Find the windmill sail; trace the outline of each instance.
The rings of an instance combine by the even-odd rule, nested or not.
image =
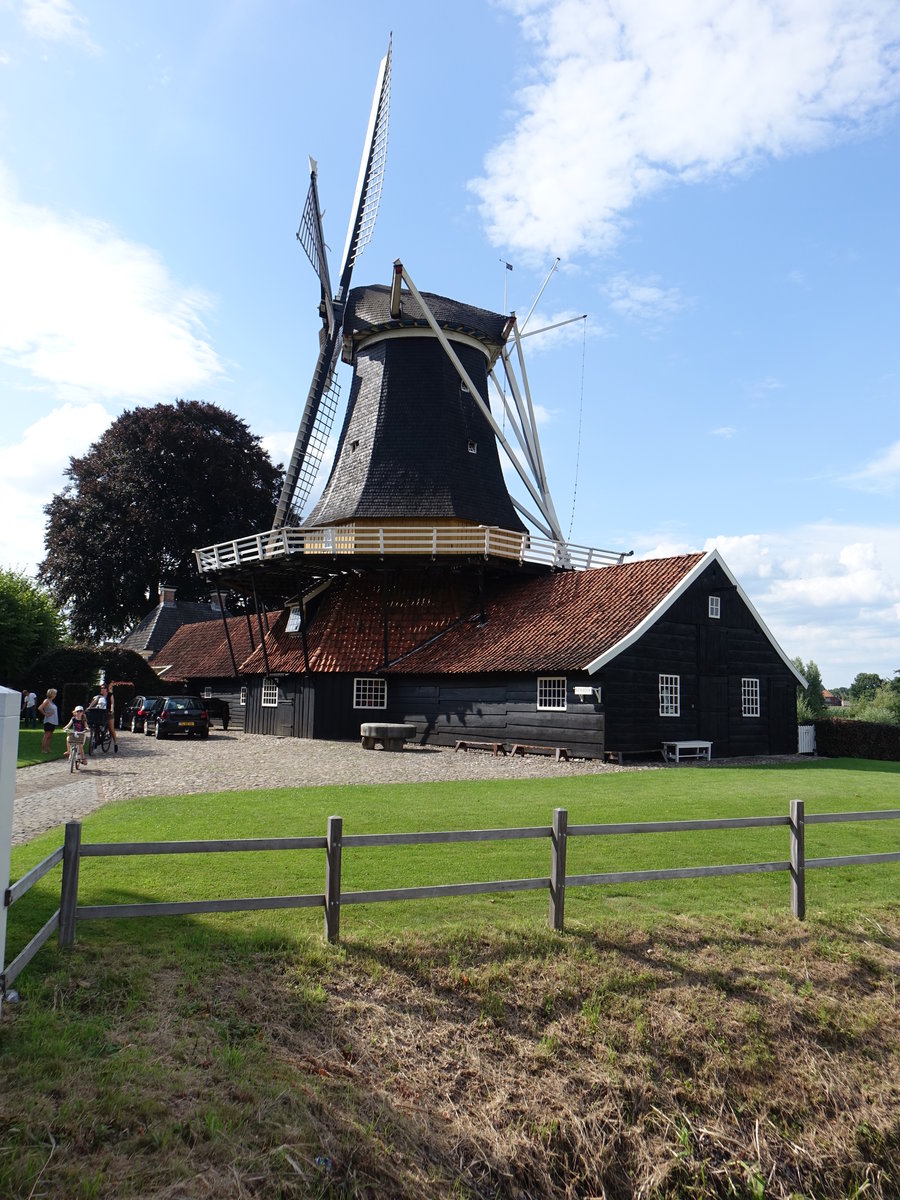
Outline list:
[[[316,163],[312,158],[310,187],[297,236],[319,277],[322,290],[324,327],[321,337],[320,350],[297,435],[276,510],[274,529],[289,523],[298,523],[320,467],[337,408],[338,386],[335,371],[339,346],[340,325],[354,264],[370,240],[378,210],[386,158],[390,97],[391,47],[390,42],[387,54],[380,64],[346,241],[337,296],[332,299],[318,197]]]

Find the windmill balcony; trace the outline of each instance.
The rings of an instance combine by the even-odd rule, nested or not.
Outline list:
[[[245,565],[272,563],[289,560],[351,567],[354,563],[404,556],[429,559],[478,558],[522,565],[526,564],[553,568],[584,569],[621,563],[625,557],[623,553],[573,545],[495,527],[460,524],[439,524],[384,523],[380,524],[351,524],[309,528],[285,527],[194,550],[200,574],[230,571]]]

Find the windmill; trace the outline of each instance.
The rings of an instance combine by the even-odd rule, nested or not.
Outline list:
[[[297,236],[320,280],[322,300],[319,307],[324,326],[320,332],[320,349],[303,413],[276,510],[274,525],[277,529],[288,523],[295,524],[308,498],[320,466],[338,404],[339,388],[335,372],[340,344],[340,328],[354,264],[370,240],[378,209],[386,159],[390,98],[391,42],[380,64],[342,261],[337,293],[332,296],[330,279],[318,193],[316,161],[310,157],[310,184]]]
[[[336,293],[332,293],[319,200],[317,163],[310,158],[310,184],[297,236],[320,280],[320,349],[270,535],[251,548],[233,550],[235,557],[293,558],[297,564],[340,553],[343,566],[376,555],[476,555],[484,559],[498,554],[507,561],[540,569],[621,561],[620,552],[568,547],[551,498],[522,349],[522,336],[515,314],[499,314],[418,289],[401,260],[395,261],[391,284],[350,288],[353,267],[372,235],[384,175],[390,99],[391,45],[379,69]],[[302,518],[324,455],[338,404],[338,356],[353,367],[353,379],[337,450],[328,479],[312,514]],[[524,504],[508,492],[500,460],[502,449],[527,492]],[[503,413],[502,429],[490,406],[492,394],[495,408]],[[212,557],[221,569],[222,553]]]

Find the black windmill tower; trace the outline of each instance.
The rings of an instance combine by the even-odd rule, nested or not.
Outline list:
[[[550,565],[567,566],[566,548],[546,480],[515,318],[429,293],[420,293],[400,261],[395,262],[391,284],[350,288],[353,268],[372,234],[384,174],[390,101],[391,47],[380,65],[337,290],[332,294],[320,209],[316,163],[312,158],[310,184],[298,237],[320,279],[320,350],[276,513],[275,528],[298,527],[306,531],[354,529],[353,544],[363,553],[365,530],[391,528],[390,546],[396,555],[403,555],[402,528],[409,533],[408,553],[416,543],[416,530],[440,531],[442,542],[453,548],[452,531],[492,530],[509,532],[518,548],[532,541],[523,516],[538,533],[557,546]],[[303,514],[320,468],[337,408],[336,370],[339,357],[354,367],[349,400],[331,472],[318,502],[305,520]],[[512,498],[504,480],[497,447],[505,450],[531,498],[534,514]],[[495,402],[506,405],[506,426],[520,447],[517,455],[491,409],[490,389],[493,382]],[[509,400],[496,377],[501,366],[509,382]],[[512,368],[514,349],[520,366],[520,382]],[[341,542],[349,554],[350,536]]]

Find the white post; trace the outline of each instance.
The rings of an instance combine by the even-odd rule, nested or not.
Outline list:
[[[0,974],[5,970],[5,956],[7,917],[7,907],[2,902],[10,883],[11,846],[18,742],[22,700],[20,692],[0,687]],[[2,1007],[3,994],[0,988],[0,1007]]]

